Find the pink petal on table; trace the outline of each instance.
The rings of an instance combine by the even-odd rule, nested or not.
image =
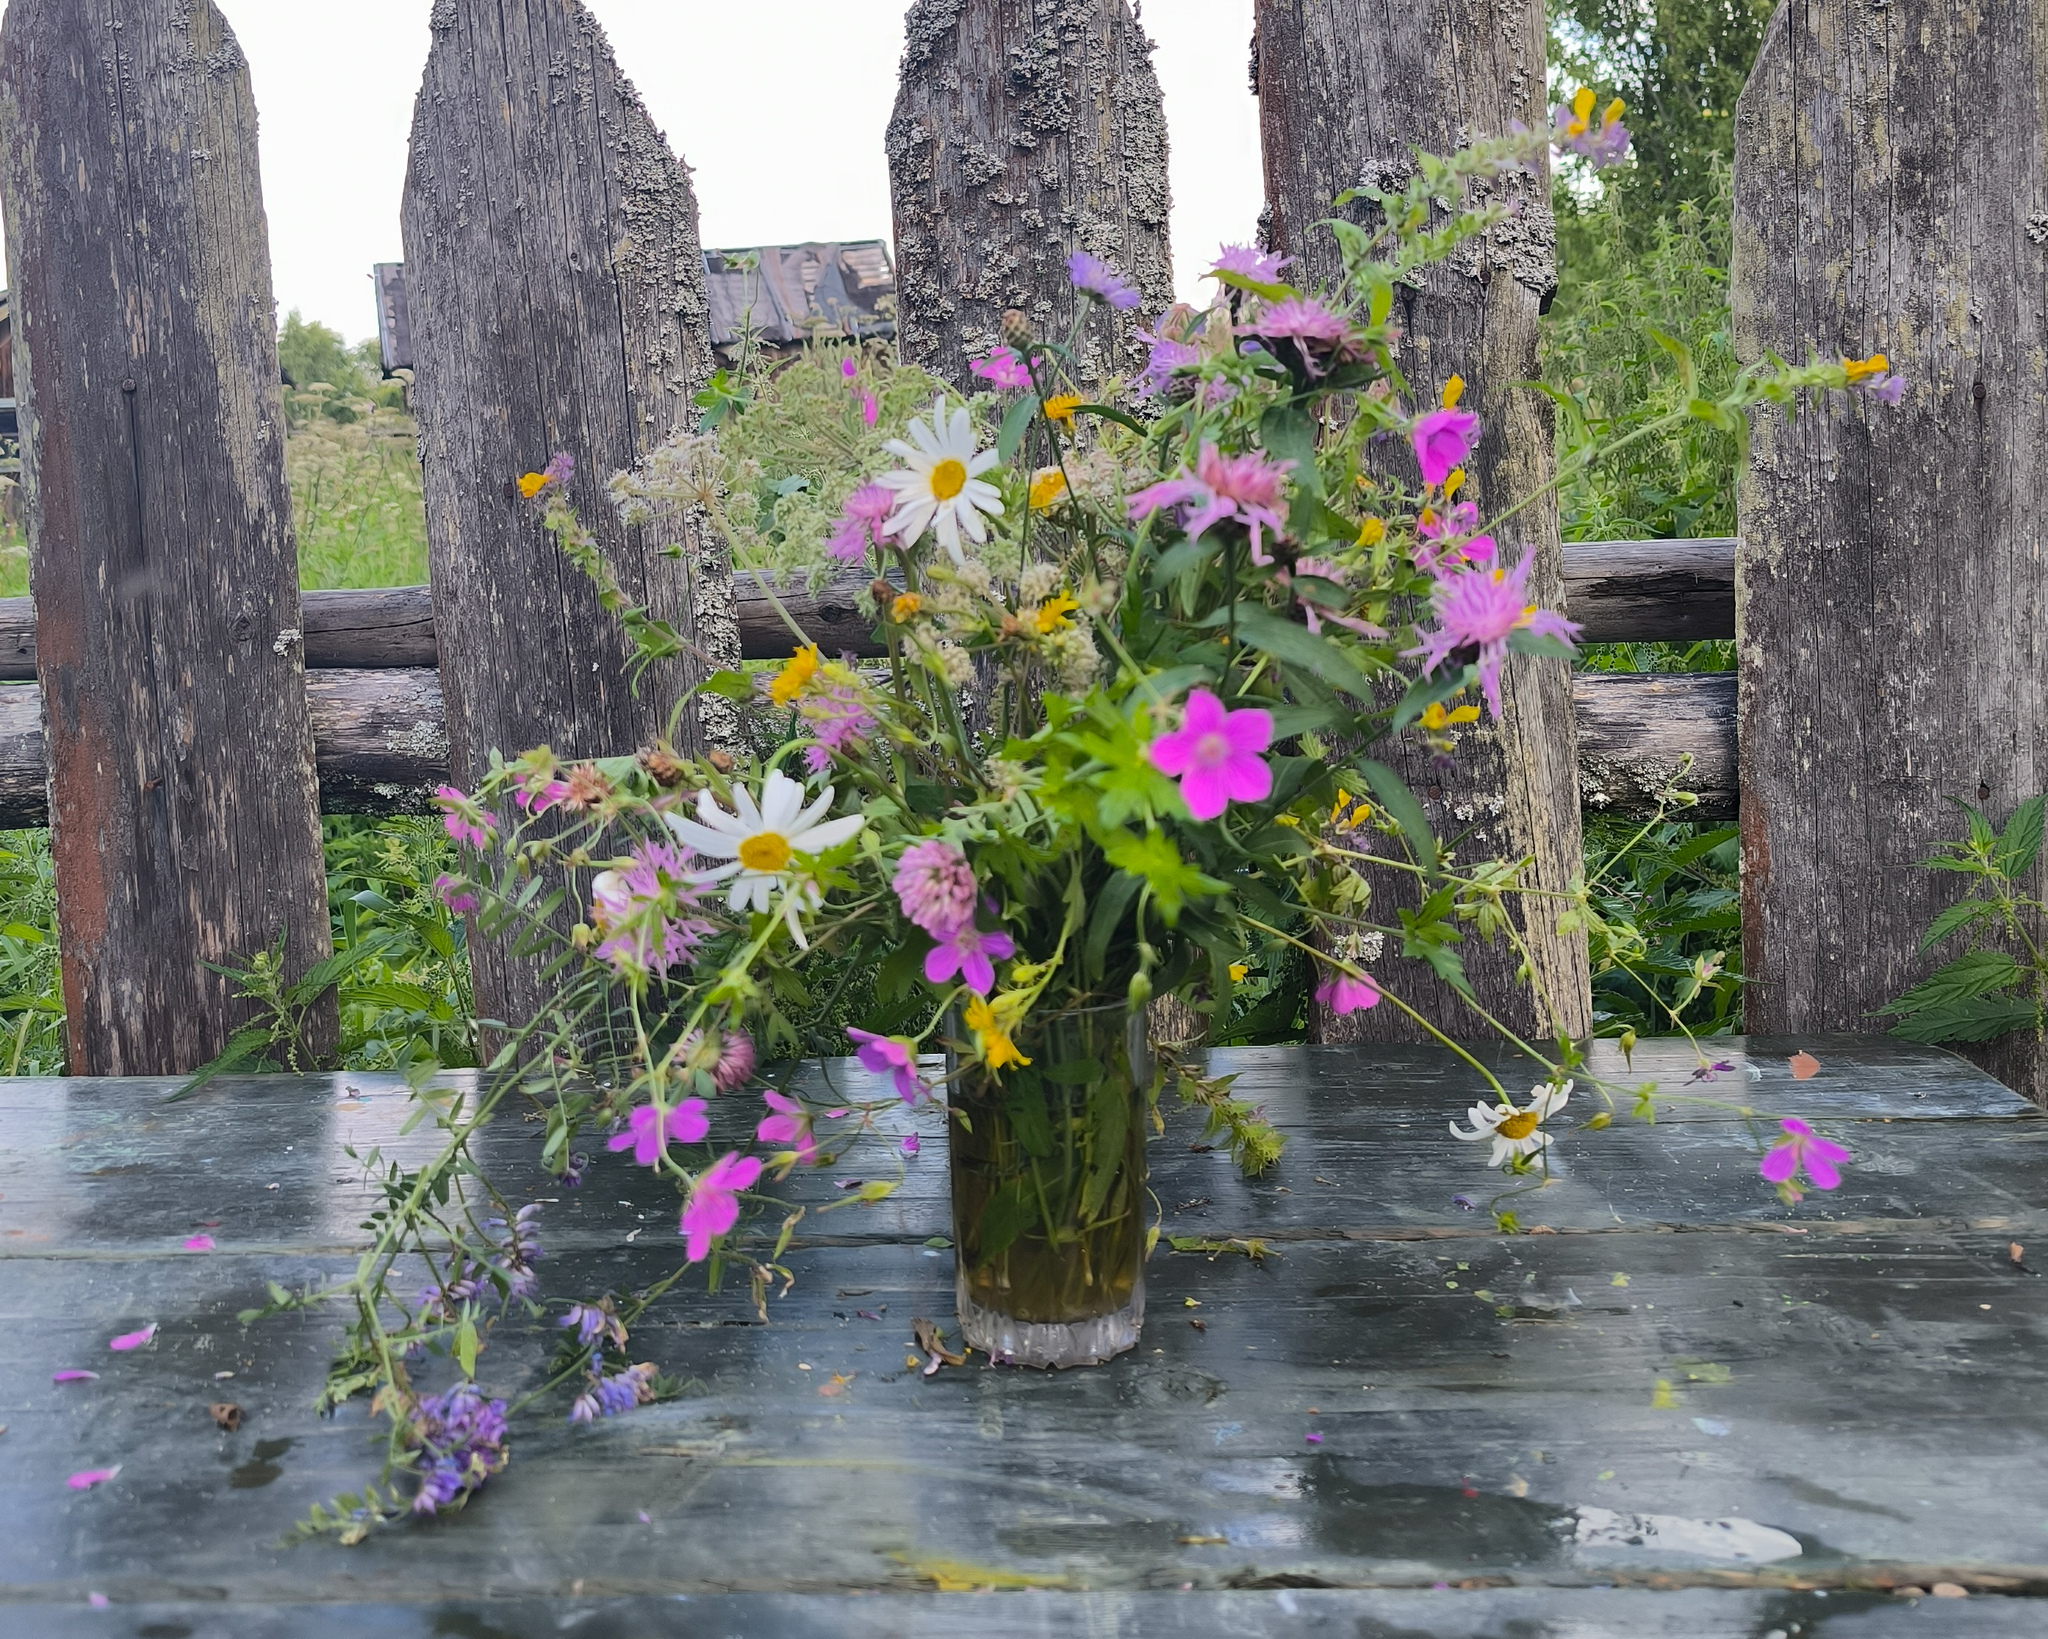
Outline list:
[[[118,1352],[127,1352],[141,1347],[151,1342],[157,1334],[158,1328],[157,1323],[152,1323],[143,1329],[111,1339],[108,1345],[109,1349]]]
[[[59,1384],[83,1381],[97,1380],[99,1374],[93,1371],[80,1369],[69,1369],[55,1372],[52,1377],[52,1382]]]
[[[83,1491],[115,1478],[121,1470],[120,1464],[113,1467],[80,1471],[69,1476],[66,1482],[67,1487],[76,1491]]]
[[[208,1252],[216,1249],[216,1241],[209,1235],[202,1233],[187,1238],[182,1244],[182,1250],[189,1252]]]
[[[921,1146],[919,1136],[915,1134],[911,1134],[904,1137],[901,1142],[901,1151],[907,1157],[916,1157],[920,1152]]]
[[[1305,1435],[1305,1443],[1314,1444],[1321,1444],[1324,1438],[1322,1434],[1317,1432],[1310,1432]]]
[[[89,1607],[96,1609],[103,1609],[109,1607],[109,1598],[102,1592],[93,1591],[89,1593],[87,1597]]]

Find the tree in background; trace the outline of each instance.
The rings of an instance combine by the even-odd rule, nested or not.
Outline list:
[[[305,321],[298,309],[292,309],[280,327],[278,348],[281,371],[285,382],[301,389],[320,382],[358,397],[369,397],[381,375],[378,347],[373,340],[350,346],[338,332],[318,321]]]

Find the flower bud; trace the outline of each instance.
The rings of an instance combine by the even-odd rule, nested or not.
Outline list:
[[[1132,976],[1127,989],[1127,1001],[1129,1008],[1135,1011],[1148,1006],[1153,996],[1153,986],[1148,973],[1141,971]]]
[[[1028,316],[1021,309],[1009,308],[1003,313],[1001,319],[1001,332],[1003,341],[1026,356],[1035,339]]]

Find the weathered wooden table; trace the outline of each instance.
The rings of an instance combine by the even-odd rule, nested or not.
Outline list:
[[[1736,1639],[2048,1633],[2048,1360],[2036,1268],[2048,1267],[2048,1122],[1957,1058],[1868,1038],[1711,1044],[1732,1066],[1708,1090],[1817,1120],[1856,1153],[1845,1187],[1787,1214],[1761,1184],[1730,1116],[1669,1106],[1659,1124],[1564,1135],[1552,1188],[1523,1202],[1524,1238],[1492,1233],[1482,1155],[1445,1134],[1474,1080],[1443,1053],[1284,1048],[1216,1054],[1292,1140],[1277,1172],[1248,1184],[1173,1111],[1153,1164],[1168,1237],[1263,1237],[1271,1257],[1157,1251],[1144,1345],[1106,1369],[1043,1375],[972,1364],[927,1378],[904,1367],[913,1316],[951,1317],[940,1120],[893,1199],[806,1219],[794,1288],[759,1325],[740,1292],[680,1294],[634,1333],[635,1350],[700,1390],[593,1428],[538,1411],[514,1431],[514,1460],[465,1513],[344,1548],[278,1544],[307,1507],[374,1476],[377,1448],[360,1405],[324,1422],[310,1412],[337,1325],[326,1315],[238,1326],[271,1278],[297,1286],[350,1268],[366,1197],[344,1145],[413,1154],[400,1087],[380,1077],[251,1078],[166,1107],[164,1082],[0,1080],[0,1632],[11,1635],[606,1635],[1301,1634]],[[511,1120],[491,1140],[506,1185],[549,1200],[546,1291],[560,1297],[646,1282],[677,1257],[672,1203],[620,1157],[601,1157],[581,1191],[561,1191],[537,1167],[536,1129]],[[494,1394],[533,1383],[550,1339],[504,1336],[481,1361]],[[1638,1048],[1634,1069],[1679,1088],[1695,1063],[1680,1043]],[[217,1432],[206,1404],[231,1397],[247,1414],[239,1433]],[[840,1199],[844,1171],[797,1184],[796,1199]],[[74,1494],[67,1474],[119,1463],[115,1481]],[[154,1322],[152,1346],[111,1355],[107,1339]],[[1907,1598],[1887,1590],[1941,1581],[1971,1597]],[[1822,1071],[1795,1085],[1785,1059],[1803,1047]],[[99,1379],[56,1386],[52,1373],[81,1366]],[[217,1251],[179,1250],[205,1224]]]

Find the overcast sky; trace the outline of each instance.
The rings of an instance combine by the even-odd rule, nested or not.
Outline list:
[[[707,247],[890,236],[891,214],[882,140],[893,99],[905,0],[587,0],[672,146],[693,168]],[[426,0],[219,0],[249,58],[261,120],[263,176],[280,313],[295,307],[358,340],[375,332],[369,266],[401,257],[399,210],[412,105],[428,44]],[[1193,293],[1217,243],[1251,236],[1260,202],[1256,109],[1246,81],[1252,0],[1149,0],[1142,20],[1155,41],[1171,136],[1176,262],[1182,292]]]

